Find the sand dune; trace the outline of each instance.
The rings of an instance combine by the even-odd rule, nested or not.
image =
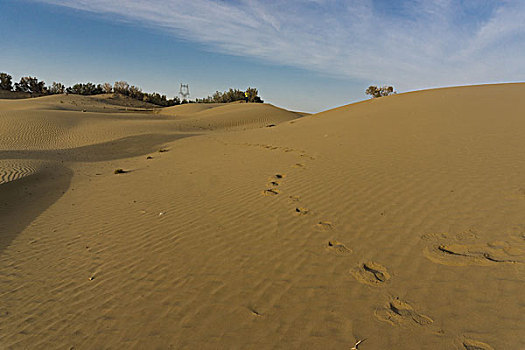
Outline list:
[[[47,110],[58,111],[62,110],[73,111],[82,111],[112,113],[110,112],[152,111],[159,106],[144,102],[125,96],[117,94],[103,94],[101,95],[86,96],[78,95],[52,95],[35,98],[21,99],[6,99],[0,100],[0,110]]]
[[[286,110],[267,104],[247,104],[240,102],[225,104],[214,103],[206,104],[188,104],[170,107],[162,109],[158,114],[163,115],[168,115],[176,118],[176,120],[184,120],[191,119],[193,124],[199,126],[204,129],[229,129],[236,128],[274,126],[279,123],[303,117],[305,114]]]
[[[119,349],[123,348],[196,349],[267,348],[290,349],[350,349],[361,339],[360,349],[525,349],[523,318],[525,301],[525,197],[524,170],[525,84],[503,84],[422,91],[367,101],[306,117],[268,105],[178,106],[154,113],[104,112],[53,109],[46,98],[27,100],[31,108],[0,100],[0,293],[0,344],[7,348]],[[128,172],[114,174],[119,167]]]
[[[158,114],[165,115],[175,116],[181,118],[190,117],[195,113],[201,112],[206,110],[211,109],[222,106],[225,104],[217,103],[193,103],[191,104],[186,104],[163,108],[158,111]]]
[[[0,100],[0,135],[2,139],[0,150],[66,149],[110,141],[134,135],[178,133],[189,133],[225,130],[256,128],[273,125],[304,116],[298,113],[287,111],[268,104],[222,104],[210,110],[193,108],[195,112],[183,118],[165,113],[151,113],[141,110],[132,113],[123,111],[121,106],[114,106],[113,110],[100,112],[103,98],[96,96],[49,96],[25,100]],[[61,99],[68,99],[71,109],[62,109]],[[194,104],[177,106],[187,112],[189,108],[183,108]],[[85,109],[79,111],[78,105]],[[173,110],[171,106],[165,110]]]

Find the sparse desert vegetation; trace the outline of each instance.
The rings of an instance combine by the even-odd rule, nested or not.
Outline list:
[[[244,100],[253,103],[262,103],[263,101],[258,94],[258,89],[249,87],[245,92],[238,89],[230,89],[224,92],[217,92],[205,98],[197,98],[194,100],[181,99],[177,96],[171,99],[156,92],[151,93],[143,92],[141,88],[133,85],[129,85],[126,81],[117,81],[112,85],[108,83],[98,84],[89,82],[85,83],[77,83],[69,87],[65,87],[63,83],[53,82],[50,86],[46,86],[45,82],[31,76],[21,77],[19,83],[12,84],[12,76],[4,72],[0,74],[0,91],[4,95],[0,94],[0,98],[18,97],[16,98],[33,97],[60,94],[72,94],[88,96],[114,93],[130,97],[137,100],[164,107],[173,106],[188,103],[227,103]],[[5,94],[12,91],[19,94]]]
[[[385,86],[379,87],[372,85],[366,89],[365,93],[371,97],[372,98],[376,98],[388,96],[396,93],[393,86]]]

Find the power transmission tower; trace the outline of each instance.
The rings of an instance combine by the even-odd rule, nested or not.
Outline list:
[[[179,94],[181,96],[181,100],[186,100],[188,99],[190,95],[189,84],[182,84],[181,82]]]

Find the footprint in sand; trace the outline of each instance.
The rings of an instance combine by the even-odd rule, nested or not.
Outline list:
[[[333,224],[329,221],[320,221],[315,225],[319,230],[324,231],[329,231],[333,229]]]
[[[300,197],[291,195],[291,196],[288,197],[289,201],[292,202],[298,202],[300,201]]]
[[[424,248],[424,255],[430,260],[436,263],[445,265],[458,266],[476,265],[487,266],[499,263],[520,263],[521,261],[517,260],[515,256],[511,256],[508,252],[515,254],[519,253],[517,249],[512,250],[505,248],[491,246],[487,244],[460,244],[452,243],[450,244],[438,244]]]
[[[517,242],[497,241],[486,243],[482,243],[476,242],[478,236],[471,231],[465,233],[459,234],[454,237],[446,234],[426,234],[421,237],[424,240],[432,242],[431,244],[424,248],[423,254],[430,260],[439,264],[454,266],[463,266],[474,265],[487,266],[504,263],[509,264],[522,263],[525,259],[525,250],[521,248]]]
[[[479,341],[468,339],[464,339],[462,342],[463,347],[467,350],[494,350],[494,348],[487,344]]]
[[[301,207],[297,207],[296,209],[295,207],[295,213],[299,215],[307,215],[309,212],[310,211],[306,208]]]
[[[278,189],[272,188],[271,189],[267,189],[263,191],[263,194],[267,196],[274,196],[279,194],[281,192]]]
[[[375,262],[369,261],[352,270],[351,273],[359,282],[370,285],[375,286],[379,286],[390,280],[391,276],[390,275],[385,267]]]
[[[433,320],[428,316],[418,313],[409,303],[398,298],[392,298],[386,307],[376,310],[375,315],[379,320],[387,322],[393,325],[402,326],[427,326],[433,323]]]
[[[328,241],[326,249],[326,250],[335,255],[340,256],[344,256],[349,254],[352,253],[352,250],[346,247],[344,244],[334,240]]]
[[[271,177],[270,176],[269,182],[267,185],[268,189],[262,191],[263,194],[267,196],[274,196],[279,194],[280,192],[277,188],[280,184],[279,180],[283,179],[285,175],[281,174],[277,174]]]

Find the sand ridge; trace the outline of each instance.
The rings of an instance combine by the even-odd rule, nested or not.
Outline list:
[[[37,171],[47,177],[20,187],[17,182],[30,180],[33,175],[0,185],[0,189],[11,196],[2,209],[23,202],[15,210],[28,214],[23,221],[2,231],[11,234],[0,255],[0,289],[2,293],[0,343],[13,348],[41,347],[117,348],[350,348],[363,339],[358,349],[512,349],[525,347],[522,322],[525,269],[522,256],[525,243],[524,200],[522,195],[525,140],[522,136],[525,84],[504,84],[423,91],[373,100],[302,118],[265,117],[265,106],[244,110],[254,122],[246,125],[236,110],[250,105],[212,107],[187,118],[152,113],[150,121],[143,115],[88,115],[95,112],[76,112],[100,125],[73,123],[74,114],[63,116],[72,126],[47,121],[66,137],[26,139],[26,146],[17,148],[15,141],[4,141],[0,155],[16,166],[16,160],[49,162],[47,172]],[[214,110],[228,109],[227,113],[217,113],[216,125],[208,126]],[[0,123],[16,111],[1,111]],[[84,128],[93,139],[80,139]],[[13,214],[0,211],[1,220]],[[34,194],[20,193],[26,186]],[[128,172],[114,175],[115,168]],[[40,190],[43,184],[56,187]],[[52,116],[41,114],[43,121]]]

